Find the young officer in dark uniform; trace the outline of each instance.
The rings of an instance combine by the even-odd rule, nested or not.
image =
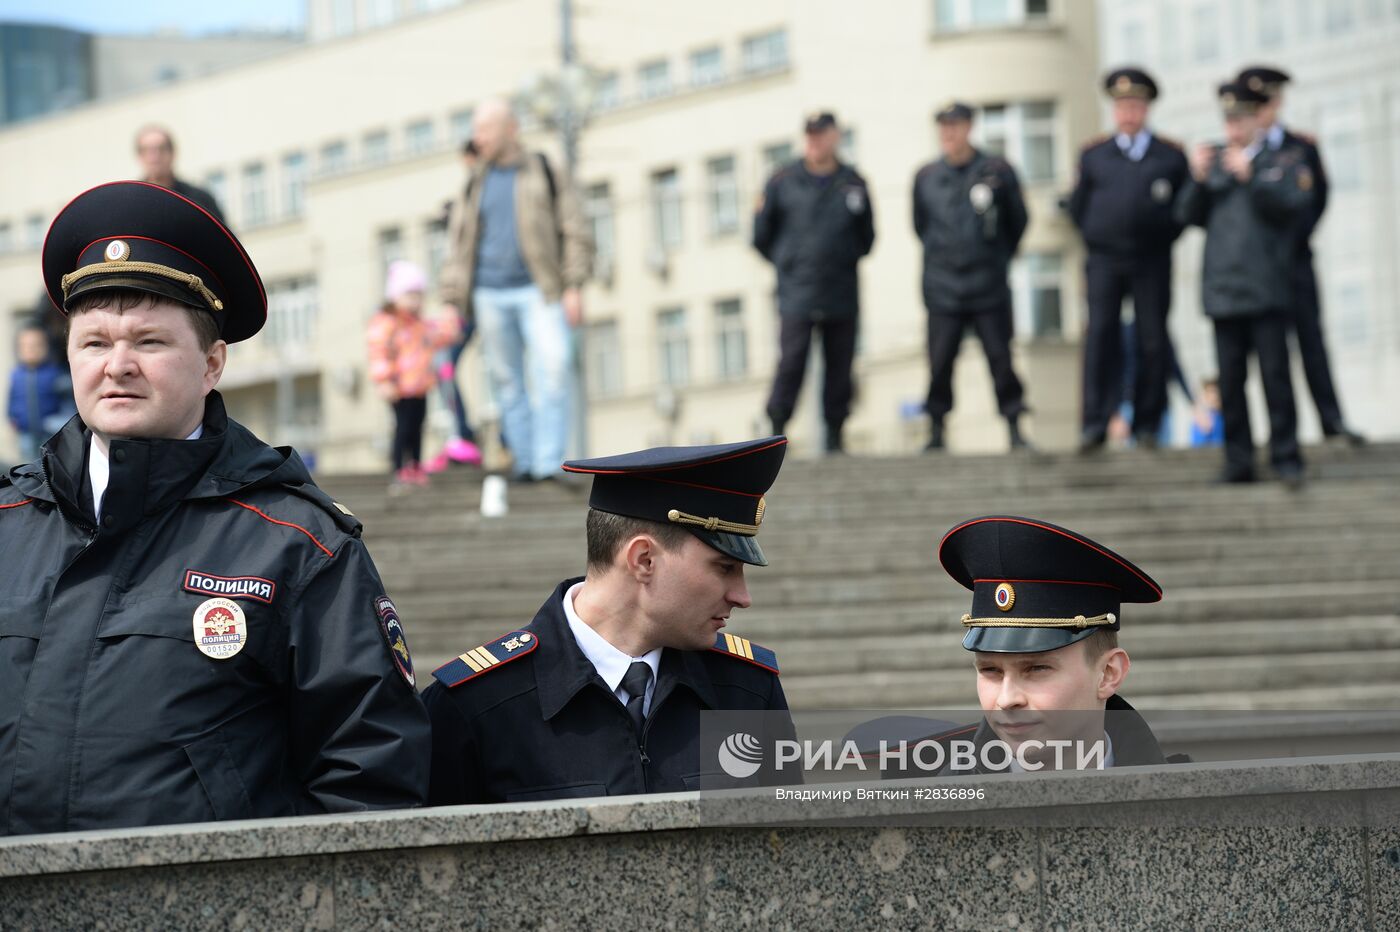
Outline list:
[[[1250,352],[1257,354],[1270,418],[1270,458],[1276,474],[1292,488],[1302,484],[1303,466],[1296,434],[1296,415],[1286,336],[1293,305],[1292,269],[1297,257],[1292,230],[1297,217],[1311,209],[1317,192],[1304,149],[1286,144],[1277,149],[1269,148],[1259,126],[1258,109],[1268,98],[1246,85],[1232,82],[1219,86],[1219,97],[1225,116],[1227,141],[1223,146],[1202,145],[1193,150],[1190,161],[1192,175],[1174,205],[1180,222],[1201,225],[1206,231],[1202,275],[1202,305],[1214,324],[1225,437],[1225,482],[1249,482],[1255,479],[1254,453],[1245,387]]]
[[[1061,739],[1105,742],[1104,766],[1161,764],[1166,761],[1148,726],[1119,692],[1131,666],[1129,656],[1118,644],[1122,604],[1159,602],[1163,590],[1137,566],[1083,535],[1035,519],[993,515],[966,521],[949,530],[939,546],[939,561],[953,579],[973,593],[971,612],[963,616],[965,649],[974,653],[978,699],[985,716],[980,726],[940,737],[970,739],[978,748],[997,737],[1014,748],[1027,741]],[[984,772],[979,751],[976,772]],[[956,773],[950,762],[941,773]]]
[[[44,445],[41,458],[0,478],[0,807],[1,835],[415,806],[426,800],[430,735],[400,622],[360,538],[360,523],[315,486],[294,450],[268,447],[228,416],[217,391],[229,343],[251,338],[266,322],[266,297],[257,272],[237,239],[208,212],[171,190],[141,182],[117,182],[84,192],[57,215],[45,243],[41,265],[50,297],[69,317],[68,352],[79,414]]]
[[[705,710],[787,710],[774,653],[724,629],[732,610],[750,605],[743,565],[767,565],[755,536],[764,518],[765,495],[780,469],[787,439],[774,438],[710,447],[663,448],[564,464],[565,471],[594,476],[587,521],[588,563],[586,576],[561,582],[528,625],[466,652],[437,670],[424,696],[434,728],[430,801],[437,805],[619,795],[699,789],[707,768],[699,752],[699,715]],[[791,719],[782,713],[781,728],[769,738],[792,738]],[[777,726],[767,715],[761,730]]]
[[[1309,389],[1318,412],[1324,435],[1357,446],[1365,443],[1364,437],[1349,428],[1344,420],[1333,381],[1322,326],[1320,300],[1310,240],[1326,208],[1329,188],[1318,147],[1311,136],[1285,128],[1279,119],[1284,87],[1291,77],[1279,69],[1259,66],[1244,69],[1236,80],[1268,96],[1268,101],[1259,108],[1260,124],[1269,148],[1276,151],[1286,145],[1302,149],[1313,178],[1315,197],[1311,207],[1297,215],[1294,226],[1296,257],[1292,265],[1292,282],[1294,290],[1293,327]]]
[[[1134,432],[1139,445],[1154,448],[1166,405],[1171,353],[1167,322],[1171,302],[1172,246],[1183,228],[1173,217],[1172,204],[1188,175],[1187,160],[1179,145],[1154,134],[1147,126],[1150,103],[1159,95],[1155,80],[1137,68],[1121,68],[1106,75],[1105,90],[1112,99],[1116,133],[1090,142],[1081,153],[1076,185],[1067,207],[1088,248],[1086,267],[1088,314],[1083,360],[1082,452],[1100,449],[1123,394],[1121,315],[1122,299],[1131,295],[1134,305],[1137,364],[1133,390]]]
[[[930,381],[926,407],[932,429],[926,450],[940,450],[944,444],[943,420],[953,406],[952,387],[953,367],[965,331],[970,325],[980,340],[990,367],[1000,412],[1007,420],[1012,448],[1027,446],[1018,423],[1026,409],[1022,385],[1012,366],[1011,344],[1013,321],[1008,269],[1029,220],[1015,171],[1004,159],[978,151],[969,141],[973,112],[966,104],[952,102],[936,114],[942,158],[923,166],[915,176],[912,193],[914,230],[923,244],[923,297],[928,312],[927,333]]]
[[[833,114],[825,112],[810,116],[805,123],[806,147],[804,157],[778,170],[767,182],[754,218],[753,245],[776,269],[780,321],[780,357],[766,411],[775,434],[782,434],[794,411],[805,372],[813,330],[820,328],[823,354],[823,414],[826,425],[825,447],[829,453],[843,450],[842,432],[853,394],[852,369],[858,330],[859,304],[858,261],[870,252],[875,238],[873,207],[864,178],[836,157],[842,136]]]

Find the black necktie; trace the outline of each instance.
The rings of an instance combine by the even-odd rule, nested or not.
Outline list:
[[[646,690],[652,679],[652,672],[649,664],[642,661],[635,661],[630,665],[621,682],[621,686],[629,696],[626,708],[639,735],[641,733],[644,721],[644,707]]]

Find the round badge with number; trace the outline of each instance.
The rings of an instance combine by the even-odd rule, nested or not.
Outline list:
[[[247,624],[243,609],[237,602],[223,598],[211,598],[200,604],[193,615],[193,633],[196,646],[205,656],[218,660],[230,659],[242,650],[247,640]]]

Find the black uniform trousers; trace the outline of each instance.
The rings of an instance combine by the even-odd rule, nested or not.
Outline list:
[[[953,407],[952,377],[954,365],[966,328],[971,325],[981,342],[992,376],[999,409],[1004,417],[1013,418],[1024,412],[1023,387],[1012,366],[1011,341],[1013,330],[1012,309],[1009,302],[986,310],[951,313],[932,310],[928,312],[927,333],[927,348],[930,370],[930,384],[925,409],[933,420],[942,420]]]
[[[1305,376],[1324,431],[1328,435],[1338,432],[1344,424],[1331,373],[1322,327],[1319,291],[1311,257],[1305,257],[1297,262],[1294,271],[1294,295],[1295,299],[1293,324]]]
[[[839,427],[847,418],[853,394],[852,368],[858,332],[858,318],[854,315],[847,317],[810,317],[803,315],[783,314],[780,318],[780,358],[766,410],[772,420],[783,423],[791,419],[806,371],[813,329],[820,328],[824,373],[823,396],[823,414],[828,427]]]
[[[1171,253],[1130,258],[1090,254],[1086,264],[1088,319],[1084,342],[1082,426],[1085,432],[1106,433],[1108,423],[1123,399],[1123,376],[1121,306],[1125,296],[1131,295],[1134,303],[1137,363],[1135,384],[1133,388],[1134,433],[1156,435],[1166,409],[1168,380],[1171,364],[1167,319],[1171,303]]]
[[[1275,468],[1284,471],[1298,471],[1302,464],[1296,431],[1296,412],[1290,369],[1287,340],[1288,318],[1283,314],[1267,314],[1214,320],[1220,394],[1222,404],[1227,476],[1234,479],[1249,477],[1254,474],[1254,455],[1250,420],[1245,390],[1249,357],[1252,351],[1257,357],[1270,419],[1270,461]]]

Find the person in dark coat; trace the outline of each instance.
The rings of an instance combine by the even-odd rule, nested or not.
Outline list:
[[[1363,445],[1366,439],[1348,426],[1343,416],[1333,380],[1322,326],[1320,297],[1310,240],[1327,206],[1329,185],[1316,139],[1310,135],[1285,127],[1279,117],[1284,95],[1284,86],[1292,80],[1286,72],[1266,65],[1243,69],[1236,80],[1269,98],[1259,109],[1260,127],[1271,150],[1277,151],[1286,145],[1302,149],[1306,163],[1313,179],[1314,200],[1308,210],[1298,212],[1293,227],[1296,253],[1291,272],[1294,297],[1292,325],[1308,386],[1319,416],[1324,436],[1355,446]]]
[[[266,321],[265,294],[257,272],[239,242],[209,214],[171,190],[139,182],[116,182],[84,192],[57,216],[44,244],[44,278],[53,301],[71,317],[69,352],[78,412],[44,447],[40,458],[0,478],[0,753],[0,836],[415,806],[426,800],[430,737],[402,625],[360,537],[360,523],[315,485],[294,450],[270,448],[229,417],[217,390],[229,343],[252,337]]]
[[[7,404],[7,414],[10,425],[19,437],[21,460],[28,461],[36,457],[41,443],[64,424],[73,411],[71,380],[67,371],[48,356],[48,341],[46,333],[37,327],[29,326],[20,330],[16,342],[16,366],[12,369]]]
[[[938,560],[953,579],[973,593],[971,611],[963,617],[963,647],[974,654],[978,699],[985,718],[976,726],[939,735],[936,740],[950,748],[953,741],[971,741],[976,750],[970,767],[949,757],[939,775],[1054,768],[1048,740],[1078,741],[1062,758],[1066,767],[1075,767],[1083,750],[1086,758],[1107,768],[1167,762],[1147,723],[1119,693],[1131,667],[1129,655],[1118,643],[1123,603],[1153,603],[1162,599],[1162,588],[1136,565],[1085,536],[1034,518],[989,516],[966,520],[946,533],[939,547]],[[1004,751],[982,752],[993,739],[1004,742],[1013,757]]]
[[[923,246],[923,295],[928,314],[926,337],[931,379],[925,408],[931,421],[927,450],[944,448],[944,419],[953,406],[952,370],[965,332],[970,326],[980,339],[992,376],[999,409],[1008,424],[1011,447],[1027,446],[1018,421],[1026,409],[1022,384],[1012,365],[1013,312],[1008,278],[1009,266],[1027,226],[1028,215],[1016,173],[1004,159],[975,149],[969,142],[973,112],[968,105],[952,101],[936,114],[942,157],[922,167],[915,176],[912,196],[914,229]]]
[[[825,448],[830,453],[844,449],[842,432],[853,396],[852,368],[858,332],[859,308],[858,261],[870,252],[875,238],[873,206],[865,180],[851,167],[838,161],[841,132],[832,113],[810,115],[805,125],[806,150],[803,158],[779,169],[767,182],[753,221],[753,247],[774,265],[777,275],[777,301],[780,318],[780,358],[766,409],[774,434],[783,434],[795,408],[806,368],[813,330],[820,330],[823,355],[823,413],[826,425]]]
[[[1220,85],[1219,95],[1225,118],[1227,141],[1222,145],[1199,145],[1191,154],[1191,176],[1174,205],[1180,222],[1201,225],[1206,231],[1201,281],[1203,309],[1214,325],[1225,437],[1224,482],[1252,482],[1255,478],[1254,450],[1245,390],[1249,354],[1257,354],[1270,420],[1270,458],[1275,474],[1293,489],[1303,482],[1303,463],[1296,435],[1296,415],[1286,336],[1294,300],[1292,270],[1297,256],[1293,231],[1298,216],[1313,208],[1317,187],[1303,148],[1287,145],[1271,149],[1259,128],[1258,109],[1268,98],[1244,84],[1232,82]]]
[[[1171,354],[1167,322],[1171,302],[1172,246],[1183,228],[1173,215],[1172,204],[1188,175],[1187,160],[1179,144],[1155,134],[1148,126],[1149,108],[1159,93],[1154,79],[1139,68],[1117,68],[1105,77],[1105,90],[1112,99],[1116,133],[1090,141],[1080,154],[1077,183],[1068,201],[1068,210],[1087,246],[1086,276],[1088,319],[1084,340],[1081,452],[1101,449],[1120,397],[1119,384],[1125,366],[1121,353],[1121,306],[1125,297],[1132,297],[1136,335],[1135,381],[1132,388],[1133,432],[1140,447],[1155,448],[1166,406]]]
[[[167,188],[193,202],[222,223],[226,223],[219,204],[212,193],[180,178],[174,174],[175,143],[169,129],[155,124],[149,124],[138,130],[135,140],[136,153],[142,169],[142,180]]]
[[[767,565],[756,538],[765,510],[764,494],[778,474],[787,440],[774,438],[710,447],[663,448],[564,464],[569,472],[594,475],[587,522],[588,574],[560,582],[529,624],[469,650],[437,670],[423,696],[434,726],[430,801],[435,805],[504,802],[706,789],[722,768],[718,746],[700,748],[702,712],[747,711],[741,731],[759,740],[753,763],[758,782],[773,782],[773,741],[794,737],[774,653],[724,629],[732,611],[750,605],[744,565]]]

